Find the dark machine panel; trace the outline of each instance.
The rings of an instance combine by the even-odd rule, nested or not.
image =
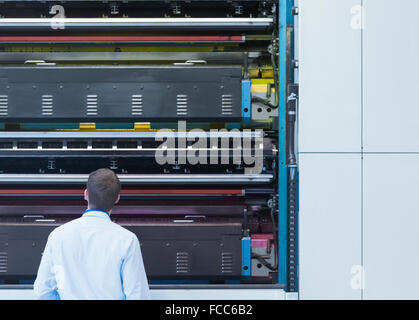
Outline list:
[[[130,222],[120,222],[120,224],[137,235],[140,239],[145,268],[149,279],[167,279],[180,278],[207,279],[220,277],[227,278],[241,277],[241,241],[242,227],[241,223],[214,224],[210,223],[177,223],[173,222],[161,223],[152,223]],[[0,225],[0,274],[3,279],[35,279],[40,260],[49,234],[58,224],[36,223],[6,223]]]
[[[80,122],[101,121],[166,121],[187,119],[191,121],[205,121],[212,120],[233,121],[241,119],[241,67],[216,67],[186,66],[152,67],[112,67],[108,66],[94,67],[60,67],[39,66],[35,67],[5,67],[0,69],[0,121]]]
[[[43,14],[49,13],[50,9],[53,5],[63,5],[66,9],[66,16],[71,18],[82,17],[96,18],[105,15],[109,15],[112,17],[122,17],[127,14],[131,17],[153,18],[157,17],[161,18],[168,17],[184,17],[186,13],[189,17],[247,17],[251,16],[256,17],[265,17],[272,13],[272,8],[275,4],[275,0],[243,0],[237,1],[211,0],[190,0],[186,1],[176,0],[167,0],[163,1],[149,0],[115,0],[111,1],[97,0],[80,1],[66,0],[21,1],[11,0],[3,0],[0,12],[5,18],[36,18]]]

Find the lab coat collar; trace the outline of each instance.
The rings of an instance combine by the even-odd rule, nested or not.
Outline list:
[[[110,220],[110,216],[108,212],[103,211],[94,209],[88,209],[83,213],[82,217],[96,217],[104,219],[106,219]]]

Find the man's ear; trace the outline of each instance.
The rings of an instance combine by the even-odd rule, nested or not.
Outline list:
[[[84,194],[84,200],[88,201],[88,193],[87,189],[85,189]]]
[[[119,201],[120,199],[120,194],[118,194],[118,196],[115,202],[116,205]]]

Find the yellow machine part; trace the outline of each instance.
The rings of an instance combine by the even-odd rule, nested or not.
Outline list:
[[[259,79],[251,79],[251,92],[254,93],[267,93],[268,91],[268,86],[271,85],[271,93],[274,93],[275,91],[274,83],[274,79],[263,79],[257,78]]]
[[[111,131],[120,132],[147,132],[156,131],[155,129],[151,129],[151,123],[145,122],[143,123],[134,123],[134,127],[131,129],[97,129],[96,127],[96,123],[80,123],[79,125],[79,129],[66,130],[64,129],[58,131],[83,131],[92,132],[96,131],[101,132],[113,132]]]
[[[260,79],[260,78],[269,80],[273,78],[273,72],[272,68],[268,68],[257,68],[251,69],[249,70],[249,74],[250,78],[255,78]]]

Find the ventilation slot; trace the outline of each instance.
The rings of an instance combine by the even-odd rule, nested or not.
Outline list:
[[[36,142],[28,141],[24,141],[22,142],[18,142],[17,144],[17,148],[20,149],[37,149],[38,147],[38,143]]]
[[[120,149],[137,149],[138,145],[137,141],[117,141],[117,148]]]
[[[188,95],[177,95],[177,115],[180,116],[186,116],[188,113]]]
[[[8,269],[8,256],[7,252],[0,252],[0,273],[7,273]]]
[[[222,95],[222,115],[232,115],[233,111],[233,99],[232,95]]]
[[[86,141],[68,141],[67,144],[67,149],[87,149],[88,147],[88,142]]]
[[[143,115],[143,95],[132,95],[131,102],[131,114],[134,116],[139,116]]]
[[[233,271],[233,253],[229,252],[222,252],[221,255],[222,260],[221,269],[222,273],[232,273]]]
[[[44,141],[46,142],[42,142],[42,149],[62,149],[63,147],[63,143],[60,141]]]
[[[0,95],[0,116],[7,116],[8,114],[8,95]]]
[[[142,148],[145,149],[151,149],[158,148],[161,144],[161,142],[157,141],[143,140],[141,143]]]
[[[189,271],[189,254],[186,252],[177,252],[176,257],[176,273],[188,273]]]
[[[1,143],[0,141],[0,149],[13,149],[13,142],[2,141]]]
[[[53,96],[51,95],[42,95],[42,115],[45,116],[49,116],[53,115]]]
[[[98,115],[98,96],[96,95],[87,95],[87,115],[89,116],[93,116]]]
[[[112,149],[113,145],[112,141],[104,141],[98,140],[100,141],[93,141],[92,144],[92,148],[95,149]]]

